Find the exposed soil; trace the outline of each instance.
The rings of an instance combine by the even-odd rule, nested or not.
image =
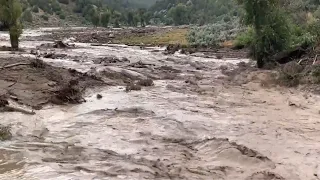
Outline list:
[[[103,85],[103,82],[84,74],[71,70],[52,66],[40,60],[18,56],[12,57],[0,57],[0,67],[6,66],[9,64],[23,63],[22,65],[3,69],[1,69],[0,86],[0,96],[37,109],[41,108],[41,106],[50,103],[60,104],[67,103],[78,103],[82,102],[82,93],[86,88],[90,87]]]

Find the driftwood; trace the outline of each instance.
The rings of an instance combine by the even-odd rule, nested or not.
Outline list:
[[[0,112],[18,112],[29,115],[33,115],[37,114],[33,111],[30,111],[20,108],[8,106],[5,106],[0,108]]]
[[[0,70],[7,69],[5,68],[10,68],[18,66],[26,65],[30,65],[30,63],[14,63],[16,64],[11,64],[1,67]]]
[[[308,48],[304,45],[302,45],[290,50],[278,53],[270,58],[273,61],[277,62],[281,64],[284,64],[289,62],[293,60],[301,57],[308,52]]]
[[[317,54],[314,59],[313,64],[314,66],[316,64],[318,56],[318,54]]]

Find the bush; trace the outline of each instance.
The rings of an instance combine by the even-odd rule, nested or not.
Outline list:
[[[41,15],[41,18],[47,21],[49,20],[49,17],[48,16],[44,14],[45,15]]]
[[[240,26],[238,22],[238,21],[233,20],[232,22],[227,22],[229,23],[223,22],[219,22],[215,24],[206,25],[201,27],[195,27],[190,30],[188,34],[187,39],[192,46],[207,46],[205,47],[212,46],[218,46],[223,42],[234,39],[241,30]]]
[[[69,0],[58,0],[59,3],[65,4],[69,4]]]
[[[32,9],[33,12],[35,13],[39,13],[39,7],[37,6],[33,6]]]
[[[22,15],[22,18],[24,21],[31,22],[33,21],[33,17],[31,11],[27,9]]]
[[[101,14],[101,18],[100,22],[101,20],[101,25],[104,27],[108,27],[108,26],[110,19],[111,14],[109,12],[105,12]]]
[[[235,48],[239,48],[240,49],[242,48],[251,46],[252,42],[253,44],[254,38],[253,40],[254,35],[254,31],[253,28],[249,27],[246,31],[243,32],[238,34],[235,40],[234,44]]]
[[[59,15],[60,20],[61,19],[65,19],[66,18],[65,14],[61,13]]]
[[[281,71],[280,72],[279,79],[278,77],[279,84],[290,87],[294,87],[299,85],[300,84],[300,80],[302,76],[302,72],[304,69],[302,66],[293,61],[284,65]]]
[[[57,1],[53,1],[51,5],[52,11],[55,12],[61,11],[61,9],[60,5]]]

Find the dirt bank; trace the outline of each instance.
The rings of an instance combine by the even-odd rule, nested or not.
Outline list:
[[[82,94],[86,88],[90,87],[103,85],[102,81],[90,76],[78,72],[74,70],[55,67],[43,62],[43,61],[32,58],[28,58],[17,55],[12,55],[9,57],[1,57],[0,60],[1,73],[0,82],[0,96],[14,101],[20,104],[30,106],[36,109],[40,109],[42,105],[50,103],[60,104],[67,103],[80,103],[83,101]]]

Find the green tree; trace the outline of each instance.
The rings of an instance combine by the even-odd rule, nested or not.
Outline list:
[[[33,17],[30,9],[27,9],[23,12],[22,17],[22,18],[24,21],[31,22],[33,21]]]
[[[108,27],[108,26],[110,19],[111,14],[108,12],[103,12],[101,15],[101,25],[104,27]]]
[[[95,10],[91,17],[91,21],[94,26],[96,27],[100,25],[100,14],[96,11]]]
[[[18,0],[0,0],[0,5],[1,3],[0,10],[0,21],[1,21],[8,25],[9,29],[10,38],[11,46],[14,49],[18,49],[19,47],[19,38],[22,32],[22,26],[19,20],[20,20],[21,14],[22,14],[22,10],[21,5]]]
[[[145,14],[146,10],[142,8],[141,7],[138,11],[140,22],[141,27],[145,27],[146,23],[145,22]]]
[[[134,26],[134,13],[131,11],[129,11],[127,15],[127,24],[130,26]]]
[[[138,21],[139,23],[140,19],[138,15],[134,15],[133,20],[133,24],[136,28],[138,25]]]
[[[115,28],[119,28],[120,26],[121,13],[117,11],[113,11],[112,13],[112,17],[113,23]]]
[[[179,25],[188,24],[189,22],[188,10],[187,6],[181,3],[180,3],[176,6],[171,8],[168,12],[168,15],[170,19],[171,17],[175,25]]]
[[[252,26],[254,29],[254,36],[252,46],[253,57],[257,60],[258,67],[261,68],[263,67],[265,63],[269,61],[271,56],[286,49],[288,46],[290,35],[290,30],[287,19],[285,17],[282,11],[278,0],[237,0],[243,7],[245,11],[244,21],[246,25]]]

